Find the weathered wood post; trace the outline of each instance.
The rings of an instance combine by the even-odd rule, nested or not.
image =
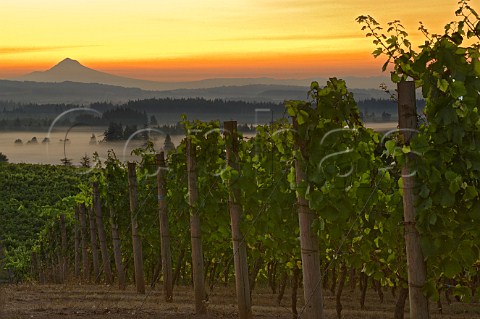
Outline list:
[[[37,259],[39,267],[39,282],[40,284],[44,284],[47,282],[46,275],[46,258],[43,244],[41,242],[40,247],[40,248]]]
[[[314,212],[310,210],[308,201],[297,191],[297,210],[299,217],[300,240],[301,248],[303,283],[305,304],[302,317],[306,319],[325,319],[323,308],[323,295],[321,281],[321,270],[318,239],[312,227],[315,216]],[[297,188],[306,187],[307,180],[305,174],[302,160],[296,157],[295,162],[296,180]],[[295,147],[299,152],[300,156],[305,153],[305,146],[304,141],[300,139],[298,135],[295,135]],[[293,126],[296,131],[298,124],[296,118],[292,116]]]
[[[81,244],[80,241],[80,221],[79,210],[78,205],[75,209],[75,215],[74,236],[74,248],[75,252],[74,261],[74,272],[76,279],[80,278],[81,260],[81,255],[82,253],[80,249]]]
[[[100,280],[100,276],[99,257],[97,241],[97,234],[95,223],[95,219],[94,212],[92,208],[88,208],[88,211],[90,230],[91,248],[92,254],[94,273],[94,282],[99,284]]]
[[[420,236],[416,227],[416,211],[414,206],[415,200],[414,188],[415,186],[415,176],[414,176],[411,163],[415,155],[410,152],[407,163],[402,168],[403,199],[405,236],[409,289],[410,319],[429,319],[429,313],[428,300],[421,290],[424,285],[426,280],[426,267],[420,243]],[[414,135],[417,128],[416,97],[415,96],[415,83],[412,81],[403,81],[398,84],[398,106],[399,126],[405,145],[409,145],[411,139]]]
[[[113,246],[115,265],[117,271],[119,290],[126,290],[126,277],[123,263],[122,258],[121,247],[121,243],[118,228],[118,223],[116,217],[116,213],[114,208],[110,206],[110,217],[111,231]]]
[[[37,253],[33,251],[31,254],[31,274],[32,278],[39,280],[39,264],[37,256]],[[5,257],[1,254],[3,253],[3,248],[0,242],[0,260],[1,260]],[[0,311],[0,319],[1,317],[1,309]],[[1,290],[0,292],[1,294]],[[0,297],[1,299],[1,295]]]
[[[157,175],[158,193],[159,221],[161,244],[161,256],[163,276],[163,284],[165,296],[165,300],[169,302],[173,301],[173,278],[171,254],[170,241],[168,222],[166,197],[167,193],[166,184],[166,167],[164,155],[164,151],[157,155],[157,165],[158,171]]]
[[[67,252],[67,234],[65,220],[65,215],[61,213],[59,223],[61,235],[61,270],[62,282],[66,281],[68,277],[68,273]]]
[[[83,279],[85,280],[89,280],[90,272],[89,261],[87,249],[87,234],[86,213],[86,209],[85,204],[81,203],[79,207],[79,212],[81,227],[81,237],[82,259],[82,269]]]
[[[132,239],[134,257],[135,279],[136,288],[138,293],[145,294],[145,283],[144,276],[143,263],[142,244],[140,236],[138,232],[138,219],[137,221],[138,207],[137,180],[136,173],[136,163],[128,163],[129,192],[131,217]]]
[[[205,314],[207,311],[205,302],[206,294],[204,276],[204,268],[203,253],[201,237],[200,217],[196,206],[198,198],[198,191],[196,165],[196,152],[195,147],[192,143],[190,137],[187,137],[187,164],[188,186],[189,195],[190,217],[190,227],[192,251],[192,266],[195,297],[195,308],[197,314]]]
[[[248,319],[252,318],[250,290],[247,255],[244,237],[240,229],[241,220],[243,212],[240,202],[241,194],[240,190],[234,181],[230,181],[229,202],[229,207],[231,222],[233,248],[237,299],[239,310],[239,318],[244,319]],[[227,164],[233,169],[239,171],[238,156],[238,146],[237,121],[224,121],[224,127],[225,137],[227,141],[226,146],[226,152]]]
[[[111,229],[111,233],[113,248],[114,255],[115,265],[117,271],[118,283],[120,290],[126,290],[126,276],[122,259],[121,244],[119,233],[119,228],[117,218],[117,214],[113,202],[114,201],[111,196],[109,199],[109,218]],[[111,176],[107,174],[107,191],[110,195],[109,189],[109,185],[113,182]]]
[[[110,257],[108,251],[106,239],[105,228],[104,228],[102,211],[100,199],[100,193],[98,183],[94,182],[92,186],[93,188],[93,204],[95,212],[97,229],[98,233],[103,264],[103,268],[105,276],[105,280],[107,284],[113,284],[113,278],[110,261]]]

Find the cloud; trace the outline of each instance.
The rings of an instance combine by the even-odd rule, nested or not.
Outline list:
[[[0,47],[0,55],[15,54],[20,54],[36,52],[42,52],[55,51],[67,49],[78,48],[93,47],[99,45],[74,45],[70,46],[41,46],[19,47]]]
[[[320,1],[316,0],[261,0],[260,3],[267,5],[276,7],[281,6],[299,6],[310,7],[326,5],[338,4],[338,0],[324,0]]]
[[[272,35],[244,37],[233,37],[231,38],[213,39],[209,41],[302,41],[307,40],[316,41],[329,40],[333,39],[336,40],[353,39],[357,39],[360,37],[356,32],[351,34],[336,34],[314,35],[302,34],[280,35]]]

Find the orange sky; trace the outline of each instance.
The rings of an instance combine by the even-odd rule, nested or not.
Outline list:
[[[302,78],[353,75],[380,75],[381,60],[374,60],[370,54],[374,48],[370,39],[366,39],[355,19],[359,14],[370,14],[383,23],[399,18],[419,44],[418,21],[422,21],[434,32],[441,32],[443,26],[454,18],[453,13],[457,5],[457,0],[403,0],[383,2],[368,0],[180,0],[173,1],[139,0],[2,0],[0,15],[0,78],[7,78],[37,70],[45,70],[67,57],[78,60],[84,65],[100,70],[120,75],[154,80],[173,81],[220,77],[247,77]]]

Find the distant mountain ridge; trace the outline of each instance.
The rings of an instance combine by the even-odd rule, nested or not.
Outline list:
[[[68,81],[57,83],[0,80],[0,100],[22,103],[52,104],[74,104],[85,105],[95,102],[103,102],[122,103],[133,100],[152,98],[196,98],[234,100],[265,102],[275,102],[280,103],[289,99],[306,100],[309,86],[265,85],[261,84],[237,86],[227,86],[199,89],[183,89],[160,91],[149,91],[136,88],[128,88],[117,86],[93,83],[81,83]],[[371,98],[384,99],[389,98],[383,91],[372,89],[351,89],[357,101]]]
[[[86,104],[94,102],[102,102],[123,103],[130,100],[152,98],[195,98],[237,100],[264,102],[280,102],[291,99],[306,99],[308,90],[313,79],[296,80],[292,79],[281,80],[268,78],[233,78],[213,79],[185,82],[159,82],[127,78],[91,69],[72,59],[66,58],[48,70],[33,72],[12,80],[0,80],[0,100],[7,100],[25,103],[59,103]],[[362,78],[358,77],[346,77],[345,80],[349,89],[353,92],[357,100],[363,100],[371,98],[389,98],[382,90],[375,89],[381,84],[390,81],[385,77]],[[327,79],[315,79],[322,85],[326,84]]]
[[[45,71],[37,71],[18,77],[11,79],[17,81],[50,82],[63,82],[68,81],[82,83],[95,83],[147,90],[160,91],[184,89],[204,89],[225,86],[266,85],[307,86],[315,80],[322,84],[328,80],[324,78],[310,79],[276,79],[263,77],[259,78],[219,78],[194,81],[180,82],[161,82],[136,79],[114,75],[89,68],[83,65],[78,61],[70,58],[66,58],[51,68]],[[377,89],[381,83],[390,83],[389,77],[380,76],[378,77],[343,77],[349,88]]]

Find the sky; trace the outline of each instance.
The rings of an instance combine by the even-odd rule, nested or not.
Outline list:
[[[381,75],[382,58],[373,59],[371,55],[374,46],[355,21],[356,16],[369,14],[382,23],[398,19],[405,25],[414,42],[420,44],[422,40],[418,31],[418,22],[422,21],[432,32],[441,33],[444,25],[454,19],[457,0],[410,0],[384,1],[360,0],[129,0],[0,0],[0,78],[10,78],[37,70],[46,70],[67,57],[74,59],[91,68],[123,76],[160,81],[181,81],[228,77],[265,77],[295,79],[334,76],[366,76]]]

